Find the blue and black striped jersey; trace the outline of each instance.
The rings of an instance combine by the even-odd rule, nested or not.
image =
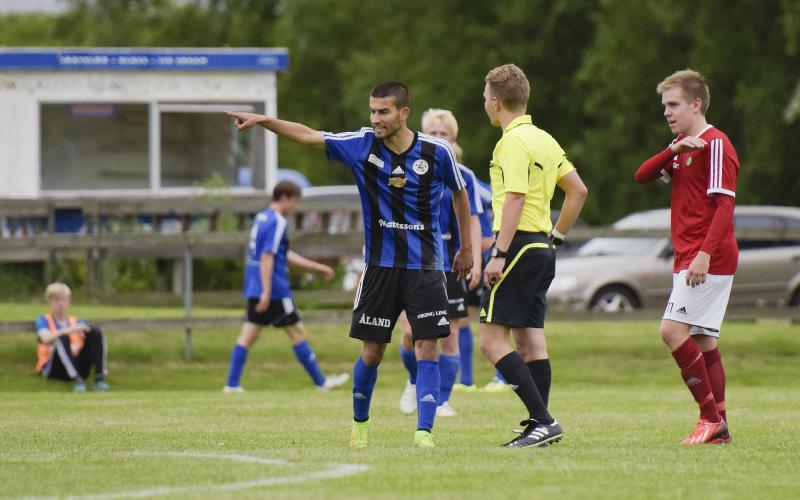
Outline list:
[[[442,241],[444,257],[444,265],[446,270],[450,270],[454,256],[460,247],[460,237],[458,225],[455,215],[451,192],[445,189],[442,194],[440,213],[440,223],[442,234]],[[471,170],[460,163],[458,166],[464,180],[468,196],[471,215],[476,215],[480,216],[483,212],[483,206],[477,188],[477,178]]]
[[[328,157],[346,164],[354,174],[361,200],[365,235],[366,263],[373,266],[409,269],[444,270],[444,259],[441,245],[440,214],[440,201],[443,189],[461,190],[465,185],[452,149],[446,141],[416,132],[409,150],[399,154],[390,150],[375,136],[372,128],[363,128],[357,132],[324,133]]]

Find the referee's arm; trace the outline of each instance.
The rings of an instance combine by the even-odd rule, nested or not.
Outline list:
[[[280,136],[301,144],[308,145],[321,149],[325,149],[325,143],[324,134],[320,131],[315,130],[303,124],[284,120],[254,113],[225,111],[227,115],[235,118],[235,125],[238,131],[244,131],[254,126],[259,125],[275,133]]]
[[[565,235],[570,231],[577,219],[588,196],[588,190],[577,172],[573,170],[560,178],[557,182],[557,186],[565,193],[565,197],[559,217],[554,226],[557,231]]]

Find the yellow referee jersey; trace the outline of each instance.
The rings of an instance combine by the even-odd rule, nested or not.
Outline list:
[[[499,231],[502,219],[502,212],[507,192],[525,194],[525,201],[518,230],[534,232],[549,232],[552,228],[550,217],[550,203],[558,180],[575,169],[556,140],[546,132],[533,125],[531,115],[524,115],[516,118],[505,127],[502,138],[498,141],[494,149],[490,169],[492,195],[492,206],[494,214],[493,232]]]

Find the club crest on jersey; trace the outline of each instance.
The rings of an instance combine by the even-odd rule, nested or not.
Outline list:
[[[413,163],[412,168],[415,173],[419,175],[423,175],[428,172],[429,166],[427,162],[423,159],[419,159]]]
[[[385,162],[373,154],[370,154],[367,161],[375,165],[379,168],[383,168]]]

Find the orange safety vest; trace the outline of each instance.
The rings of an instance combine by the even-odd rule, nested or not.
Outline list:
[[[36,373],[40,373],[51,357],[54,347],[53,345],[39,341],[37,348],[37,356]],[[84,345],[84,337],[83,332],[75,330],[69,333],[70,345],[73,355],[76,356],[82,349]],[[44,316],[47,321],[50,331],[54,333],[59,330],[51,313],[46,313]],[[77,326],[77,318],[69,315],[68,320],[71,326]]]

